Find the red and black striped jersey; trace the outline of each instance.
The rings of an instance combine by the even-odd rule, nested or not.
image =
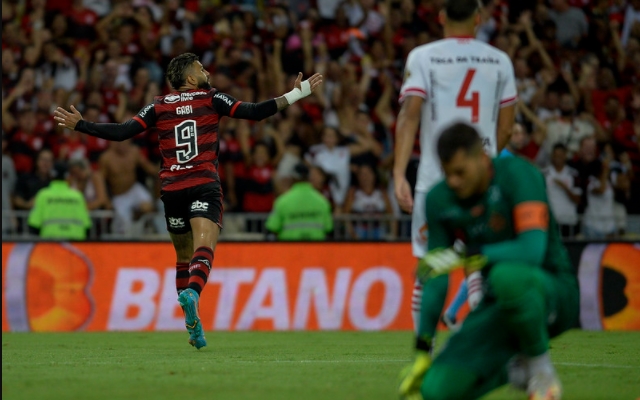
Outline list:
[[[162,161],[160,176],[163,191],[174,191],[212,182],[219,182],[218,169],[218,152],[219,148],[218,127],[221,116],[233,116],[241,102],[214,89],[208,90],[198,89],[155,97],[154,102],[145,107],[133,118],[147,129],[154,128],[157,133]]]
[[[130,120],[117,124],[88,122],[80,119],[74,129],[102,139],[120,141],[129,139],[149,129],[157,131],[162,164],[160,175],[163,191],[176,191],[211,182],[219,183],[218,166],[218,154],[219,148],[218,125],[220,118],[224,116],[258,121],[275,114],[279,110],[275,98],[258,103],[242,102],[215,89],[194,89],[181,92],[176,92],[156,97],[153,103],[146,106]]]

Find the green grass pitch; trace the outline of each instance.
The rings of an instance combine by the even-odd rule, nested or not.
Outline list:
[[[104,400],[129,399],[143,400],[182,399],[295,399],[316,400],[397,399],[395,390],[398,372],[411,358],[411,332],[252,332],[230,333],[207,332],[209,346],[199,351],[187,345],[187,333],[126,333],[2,334],[2,400],[89,399]],[[571,331],[553,342],[552,356],[557,365],[565,390],[564,399],[587,400],[635,400],[640,398],[640,333]],[[486,397],[492,400],[522,400],[527,396],[508,388],[503,388]]]

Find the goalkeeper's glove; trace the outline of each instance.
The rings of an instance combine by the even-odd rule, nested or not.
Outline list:
[[[456,240],[452,247],[443,249],[436,249],[429,252],[418,262],[417,278],[423,282],[428,278],[435,277],[440,275],[447,274],[459,267],[464,267],[467,275],[484,268],[488,262],[488,258],[480,253],[480,248],[469,248],[460,240]]]
[[[459,267],[463,267],[464,251],[464,245],[460,240],[456,240],[453,246],[449,248],[430,250],[424,257],[419,260],[417,274],[419,280],[423,282],[428,278],[446,274]]]
[[[432,359],[428,342],[423,339],[418,338],[416,355],[413,363],[404,368],[401,372],[401,380],[399,388],[399,394],[402,399],[407,400],[422,400],[420,389],[425,376],[432,363]]]

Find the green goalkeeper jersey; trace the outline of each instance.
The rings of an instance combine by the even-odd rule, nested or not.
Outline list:
[[[461,239],[469,248],[478,250],[487,257],[489,265],[504,261],[519,261],[541,266],[554,274],[574,272],[566,250],[561,240],[558,227],[549,207],[544,178],[534,165],[519,157],[493,159],[493,176],[488,190],[482,195],[462,200],[442,180],[427,194],[426,209],[429,236],[428,243],[428,250],[452,246],[456,239]]]

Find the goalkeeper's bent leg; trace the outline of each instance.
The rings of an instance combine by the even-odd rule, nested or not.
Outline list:
[[[495,375],[488,379],[482,379],[472,371],[467,369],[446,365],[434,365],[427,374],[421,388],[421,393],[424,400],[467,400],[476,399],[501,386],[506,383],[506,370],[502,369]]]
[[[490,271],[488,281],[499,306],[504,313],[509,330],[518,338],[521,352],[530,357],[538,356],[546,352],[549,347],[549,338],[546,320],[546,292],[545,292],[543,271],[540,267],[521,263],[508,263],[495,264]]]
[[[420,323],[418,329],[418,337],[431,342],[435,336],[437,326],[445,303],[449,283],[448,275],[442,275],[437,277],[428,279],[423,285],[420,319]]]

